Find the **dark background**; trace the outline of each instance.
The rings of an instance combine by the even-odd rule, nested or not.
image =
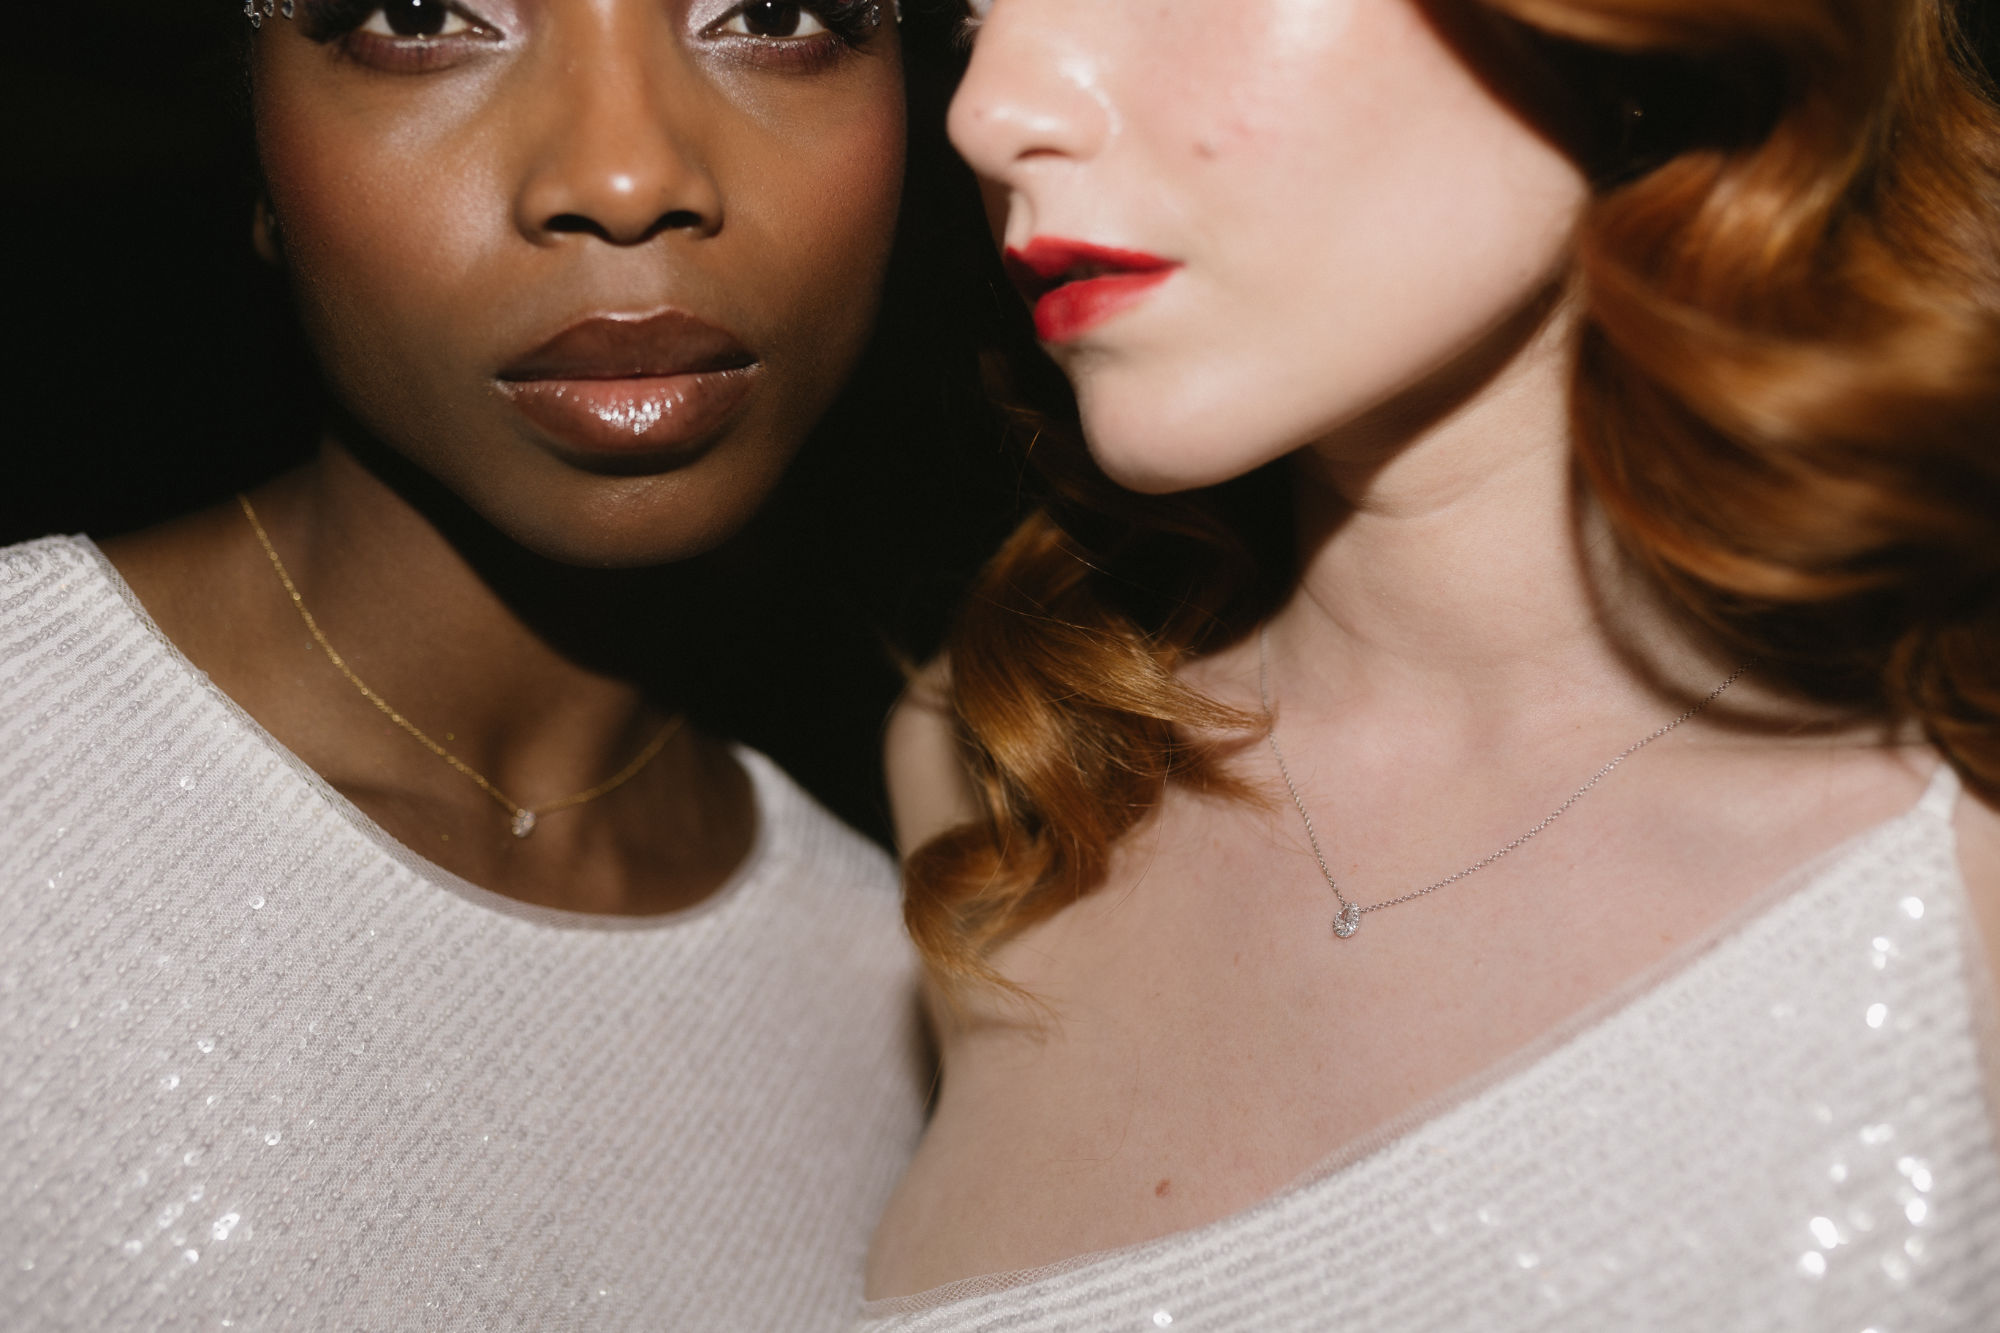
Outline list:
[[[321,410],[312,372],[294,334],[280,283],[252,259],[248,244],[249,162],[232,0],[90,0],[80,4],[11,6],[0,64],[0,106],[8,152],[0,172],[0,248],[8,341],[0,463],[0,545],[57,531],[110,536],[222,498],[305,457]],[[912,173],[924,183],[906,231],[917,242],[897,282],[888,326],[860,386],[808,450],[730,576],[688,632],[714,655],[698,717],[773,754],[842,815],[879,838],[887,833],[876,760],[880,720],[900,684],[894,657],[928,655],[966,578],[1009,526],[1019,502],[1011,464],[978,394],[974,348],[1006,306],[967,182],[937,134],[919,132]],[[918,77],[916,124],[939,126],[953,71],[950,56],[933,54]],[[941,53],[952,0],[913,0],[912,24],[923,49]],[[2000,47],[2000,0],[1964,0],[1963,12],[1990,59]]]

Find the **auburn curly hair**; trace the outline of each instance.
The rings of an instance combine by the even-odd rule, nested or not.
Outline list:
[[[1480,0],[1473,10],[1536,47],[1541,79],[1612,126],[1620,98],[1642,93],[1647,129],[1576,148],[1601,182],[1573,248],[1583,343],[1572,393],[1577,474],[1634,561],[1673,603],[1793,695],[1892,723],[1915,723],[1983,796],[2000,799],[2000,112],[1946,0]],[[1203,493],[1153,499],[1119,491],[1093,469],[1075,436],[1061,380],[1032,356],[995,354],[1008,368],[1046,500],[991,560],[950,641],[950,702],[984,815],[914,851],[907,868],[908,927],[942,981],[996,980],[985,960],[993,946],[1098,886],[1112,846],[1152,809],[1169,781],[1231,786],[1189,735],[1247,723],[1179,683],[1181,663],[1236,639],[1273,608],[1292,574],[1285,481],[1271,472]]]

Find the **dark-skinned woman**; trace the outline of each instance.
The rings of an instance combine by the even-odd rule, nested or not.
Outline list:
[[[864,356],[890,265],[905,172],[905,76],[893,5],[727,0],[256,0],[249,63],[263,190],[255,244],[286,276],[333,406],[312,463],[209,510],[112,542],[53,537],[0,552],[0,1056],[0,1179],[8,1192],[0,1324],[12,1328],[804,1329],[840,1326],[856,1297],[866,1236],[917,1135],[926,1080],[912,1033],[911,970],[889,861],[758,754],[709,734],[643,683],[662,648],[711,634],[663,574],[724,546],[757,511]]]

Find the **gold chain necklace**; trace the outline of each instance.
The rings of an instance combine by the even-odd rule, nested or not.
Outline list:
[[[625,785],[652,762],[684,725],[684,717],[674,717],[625,768],[605,782],[538,809],[527,808],[500,790],[497,786],[424,733],[358,677],[324,635],[301,596],[247,496],[239,493],[237,500],[304,625],[327,658],[364,697],[404,732],[476,785],[512,816],[511,831],[516,838],[525,839],[531,835],[542,817],[593,802]]]

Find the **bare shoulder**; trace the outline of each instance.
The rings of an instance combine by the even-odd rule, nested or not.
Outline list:
[[[217,627],[228,618],[215,613],[218,605],[228,605],[248,588],[249,573],[262,573],[245,558],[251,537],[234,501],[99,543],[102,551],[167,637],[200,663],[217,647],[208,640],[226,636]]]
[[[905,854],[954,826],[978,817],[978,805],[973,785],[965,769],[949,697],[950,677],[948,661],[941,659],[918,672],[889,716],[884,739],[886,779],[899,846]]]

